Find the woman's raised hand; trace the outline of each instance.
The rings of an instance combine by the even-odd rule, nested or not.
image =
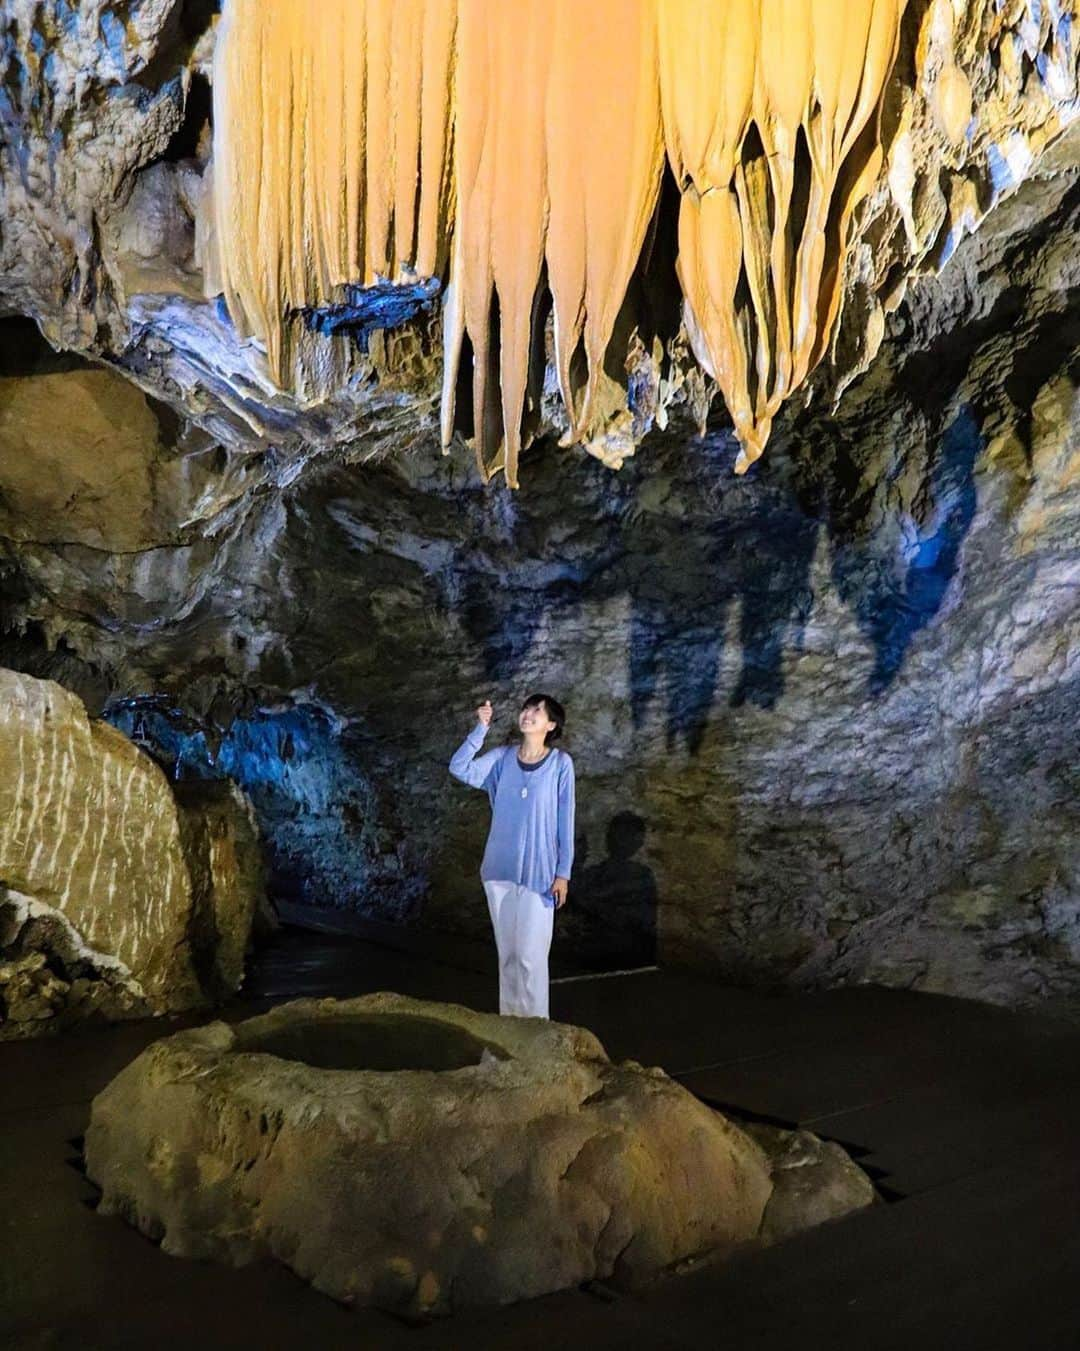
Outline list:
[[[486,700],[476,709],[476,715],[478,720],[483,726],[488,727],[492,721],[493,711],[490,700]]]

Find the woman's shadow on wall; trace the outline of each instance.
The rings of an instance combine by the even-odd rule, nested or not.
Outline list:
[[[606,857],[597,863],[588,864],[588,837],[582,834],[576,843],[576,858],[567,905],[557,921],[557,943],[572,952],[576,962],[592,970],[608,970],[651,965],[656,962],[657,894],[656,879],[651,869],[635,857],[644,844],[647,830],[645,819],[626,810],[612,817],[605,832]]]

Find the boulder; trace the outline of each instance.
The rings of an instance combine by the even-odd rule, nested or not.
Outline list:
[[[39,1029],[60,1013],[67,1017],[96,1008],[110,1016],[185,1009],[237,987],[261,881],[257,834],[249,808],[238,789],[223,785],[187,790],[181,804],[158,765],[112,726],[89,718],[81,700],[55,683],[0,669],[0,1038]]]
[[[834,1141],[824,1141],[806,1130],[788,1131],[754,1122],[745,1126],[746,1131],[762,1147],[770,1161],[773,1189],[765,1210],[760,1236],[764,1242],[775,1242],[822,1223],[845,1216],[876,1203],[879,1199],[869,1178]]]
[[[217,1022],[170,1036],[149,1047],[95,1099],[85,1145],[88,1174],[102,1189],[101,1212],[126,1218],[171,1254],[239,1263],[274,1256],[335,1299],[420,1316],[446,1313],[461,1305],[511,1302],[600,1278],[637,1284],[692,1257],[756,1240],[773,1188],[767,1156],[744,1131],[694,1098],[661,1070],[610,1061],[591,1032],[542,1020],[508,1018],[379,993],[352,1000],[298,1000],[233,1027]]]

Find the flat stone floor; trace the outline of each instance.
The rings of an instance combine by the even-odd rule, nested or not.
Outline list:
[[[413,1351],[724,1347],[880,1350],[920,1347],[1066,1351],[1080,1347],[1080,1027],[960,1000],[861,987],[817,995],[766,997],[664,969],[592,978],[558,966],[552,988],[552,1017],[592,1028],[613,1056],[662,1066],[704,1100],[742,1114],[810,1128],[849,1147],[891,1202],[763,1251],[666,1282],[641,1295],[579,1289],[507,1308],[469,1312],[419,1328],[374,1311],[346,1312],[274,1263],[237,1270],[170,1258],[120,1221],[95,1214],[92,1189],[75,1166],[92,1096],[148,1042],[181,1026],[180,1019],[130,1024],[45,1041],[0,1044],[0,1347],[103,1351],[126,1348],[266,1349],[409,1348]],[[254,963],[243,994],[220,1015],[235,1020],[297,995],[352,995],[384,989],[494,1009],[495,972],[488,947],[360,927],[348,937],[286,928]]]

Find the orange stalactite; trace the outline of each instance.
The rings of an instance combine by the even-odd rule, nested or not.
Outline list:
[[[578,0],[557,0],[553,8],[555,38],[551,77],[547,94],[548,189],[550,209],[546,256],[554,309],[556,361],[560,387],[575,440],[589,433],[593,402],[607,346],[657,202],[663,162],[653,0],[598,0],[584,7]],[[583,338],[587,365],[587,382],[580,404],[571,383],[571,359]]]
[[[226,0],[214,69],[215,150],[212,183],[200,235],[208,291],[223,294],[239,333],[263,340],[274,379],[290,383],[290,325],[299,309],[331,303],[341,286],[445,274],[443,439],[450,442],[464,336],[471,343],[474,436],[483,477],[502,471],[515,486],[528,396],[538,294],[545,268],[554,308],[555,364],[573,440],[596,433],[595,397],[608,345],[657,204],[665,153],[681,193],[677,271],[692,350],[723,393],[741,445],[737,472],[759,457],[778,409],[823,357],[839,313],[853,212],[881,172],[878,121],[906,0],[589,0],[273,0]],[[962,89],[947,104],[949,124],[961,125]]]
[[[543,260],[547,213],[544,105],[552,53],[552,28],[546,5],[507,6],[502,0],[472,0],[459,6],[455,119],[456,193],[455,240],[445,321],[444,442],[449,443],[453,422],[453,399],[463,334],[468,333],[473,349],[473,412],[477,458],[485,479],[502,468],[514,486],[527,379],[533,304]],[[500,400],[490,394],[497,300]],[[499,447],[491,462],[486,459],[486,448],[493,443]]]

